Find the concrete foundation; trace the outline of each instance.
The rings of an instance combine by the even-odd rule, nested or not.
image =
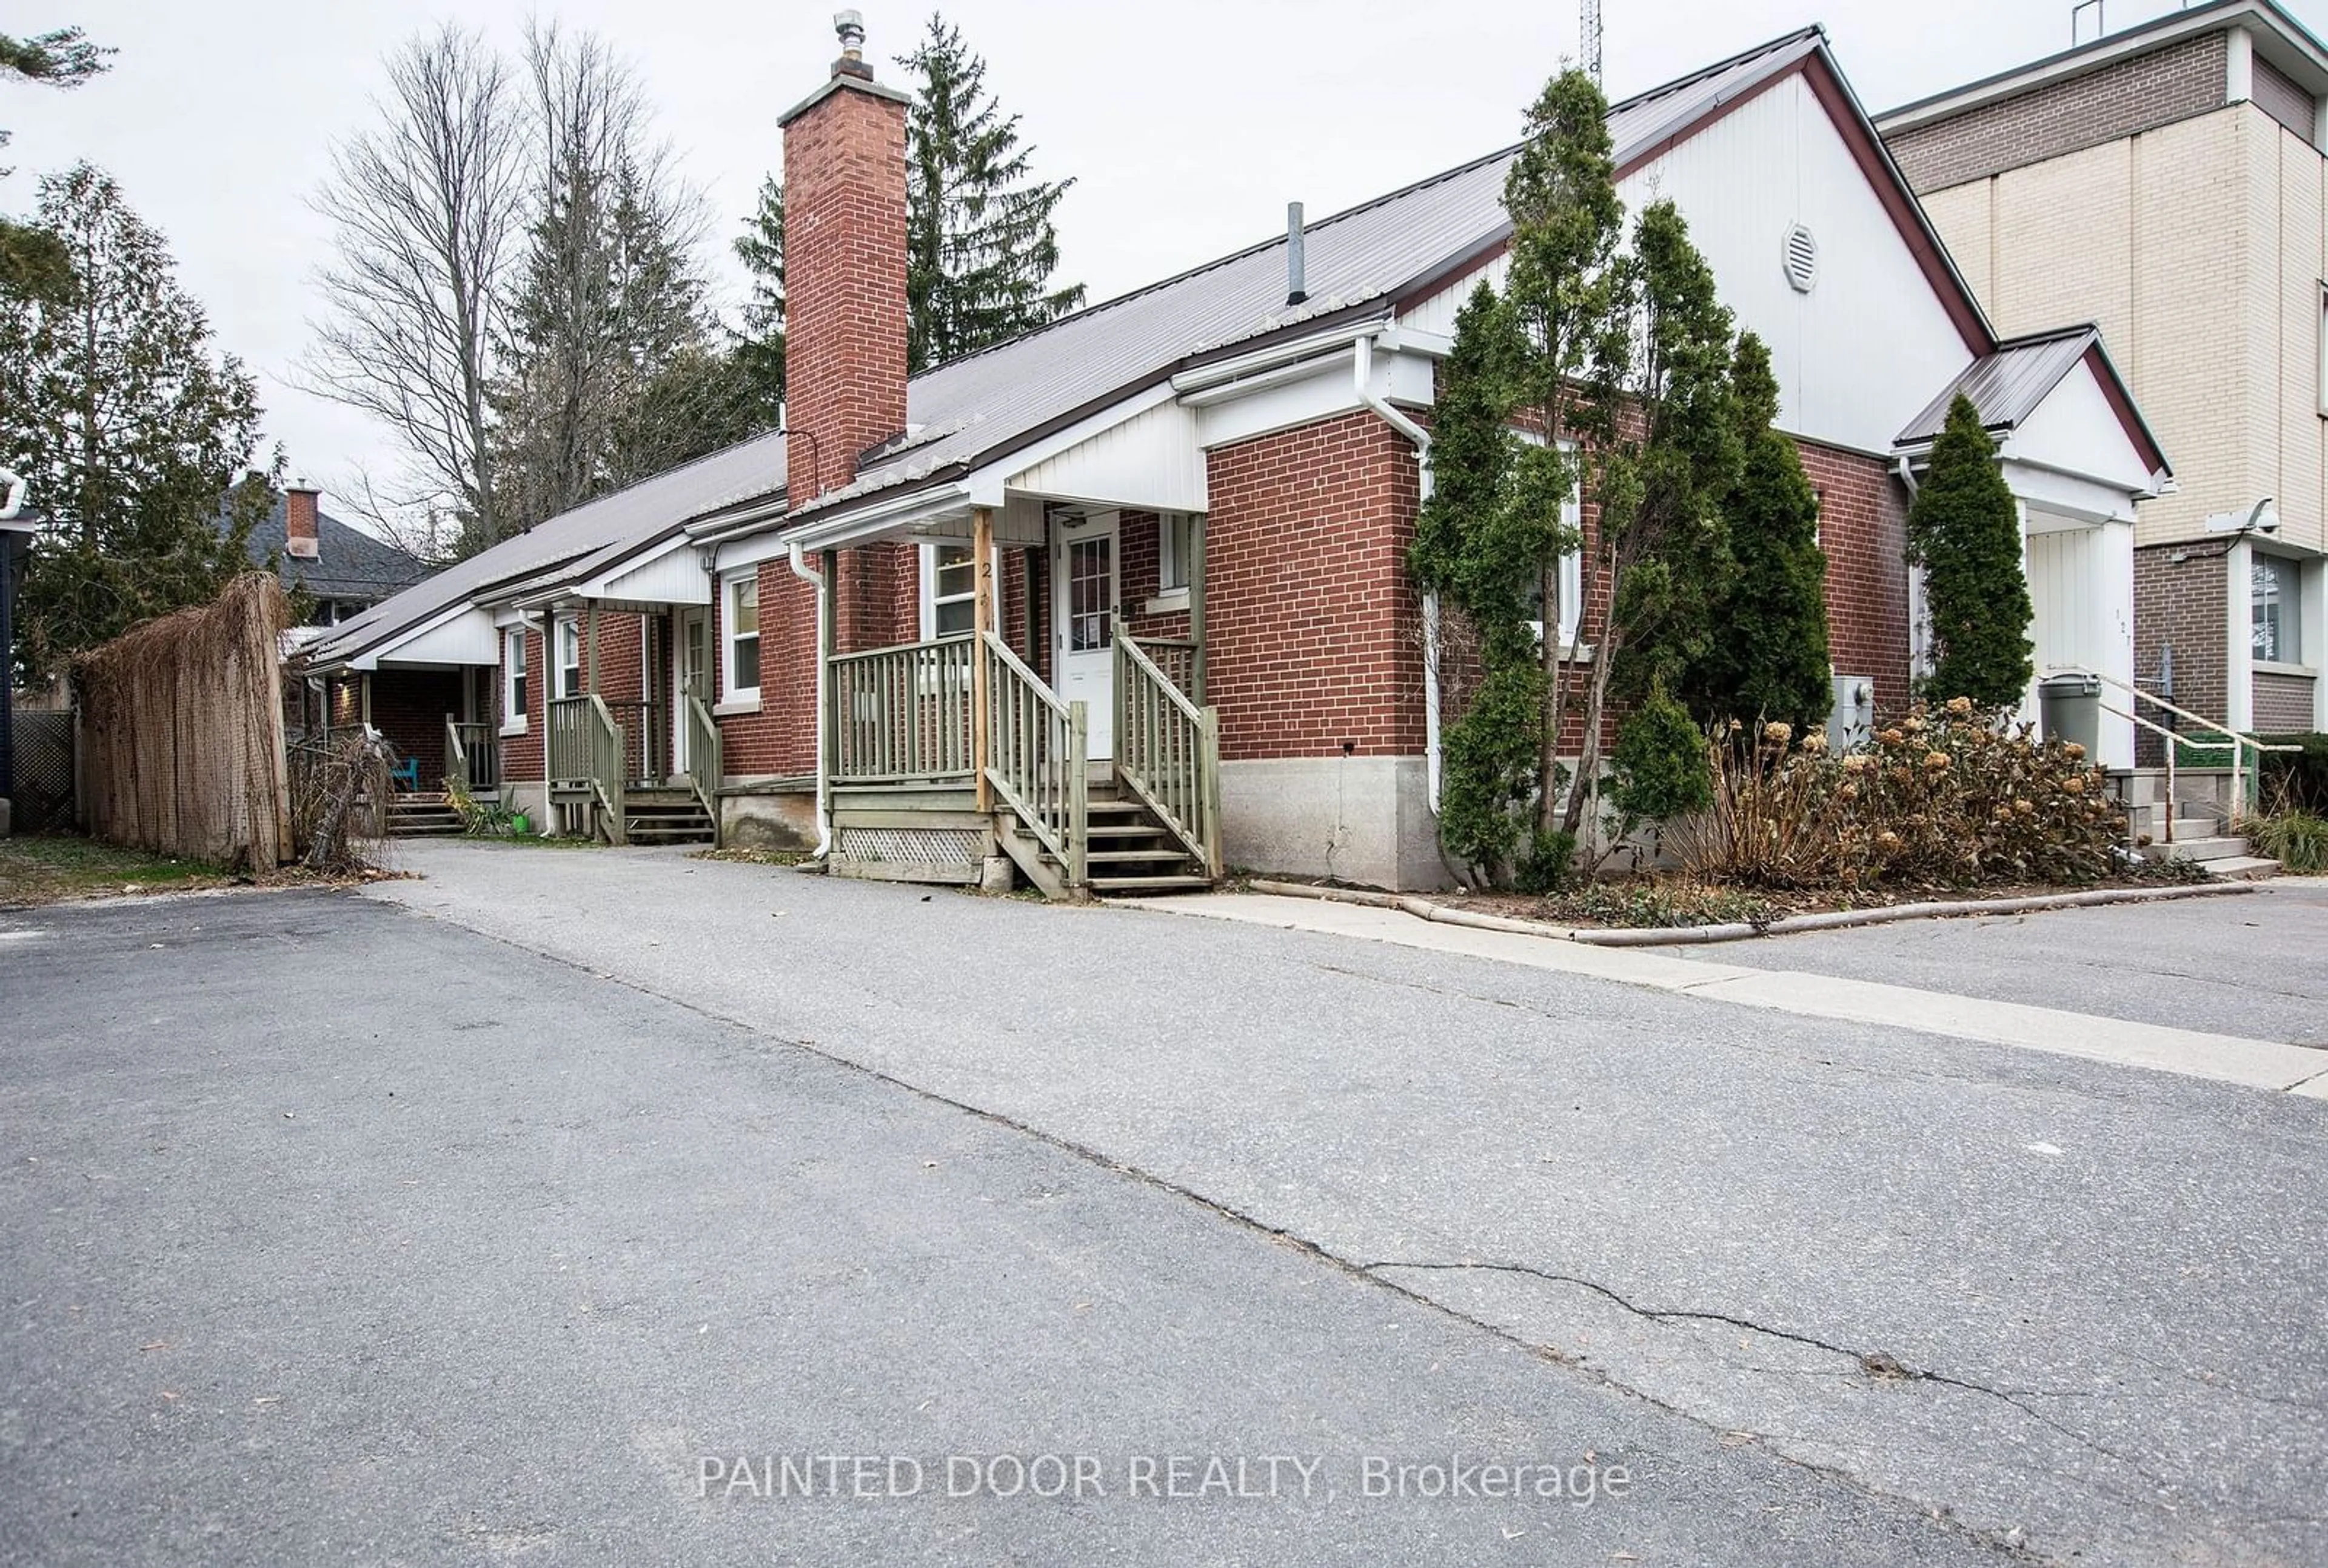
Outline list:
[[[1231,868],[1304,877],[1322,877],[1396,890],[1429,891],[1453,885],[1438,847],[1436,823],[1429,808],[1427,764],[1422,756],[1337,756],[1224,762],[1222,768],[1224,854]]]
[[[812,784],[803,788],[762,789],[718,796],[722,843],[728,848],[748,850],[813,850],[818,837],[814,789]],[[729,787],[750,787],[755,780],[732,780]]]

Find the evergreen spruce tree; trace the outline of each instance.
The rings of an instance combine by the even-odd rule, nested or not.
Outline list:
[[[2028,629],[2034,615],[2023,563],[2023,543],[2016,503],[1996,463],[1996,448],[1971,400],[1959,396],[1952,405],[1908,519],[1909,559],[1922,568],[1935,662],[1925,688],[1938,699],[1965,696],[1982,707],[2010,708],[2022,702],[2033,672]]]
[[[733,244],[735,253],[751,277],[750,290],[742,313],[742,331],[735,335],[728,352],[750,396],[769,409],[780,406],[784,394],[784,193],[782,183],[772,175],[765,179],[756,209]]]
[[[1015,337],[1082,305],[1083,286],[1053,286],[1059,254],[1052,214],[1074,181],[1037,181],[1028,176],[1033,148],[1019,146],[1019,116],[1005,116],[985,87],[986,61],[966,47],[959,31],[934,13],[920,47],[898,61],[915,78],[915,100],[907,114],[909,367],[914,373]]]
[[[1698,719],[1779,720],[1802,730],[1823,724],[1833,701],[1825,594],[1826,559],[1817,540],[1818,503],[1793,441],[1774,427],[1779,395],[1766,344],[1750,332],[1739,339],[1732,371],[1743,459],[1737,482],[1721,505],[1736,569],[1714,611],[1713,641],[1694,668],[1683,693]]]
[[[152,616],[212,599],[232,574],[246,568],[249,532],[272,502],[268,480],[280,460],[261,458],[257,382],[232,355],[216,356],[203,310],[179,285],[163,237],[136,216],[111,177],[87,164],[41,182],[37,221],[62,242],[70,264],[70,286],[60,297],[0,296],[0,450],[26,478],[46,524],[35,540],[19,605],[19,657],[23,672],[37,680],[56,671],[69,658]],[[220,498],[230,496],[223,528]]]

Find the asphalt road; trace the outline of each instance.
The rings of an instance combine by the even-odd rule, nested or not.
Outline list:
[[[1854,1028],[1470,959],[1165,915],[974,899],[646,854],[455,847],[414,854],[428,878],[380,890],[429,921],[354,899],[245,898],[40,915],[52,937],[0,941],[0,997],[33,1016],[0,1096],[0,1147],[88,1144],[119,1179],[174,1086],[201,1095],[141,1188],[0,1188],[7,1366],[42,1369],[0,1420],[0,1487],[39,1499],[44,1557],[78,1540],[88,1488],[137,1499],[93,1560],[206,1508],[231,1544],[258,1519],[354,1554],[452,1561],[540,1543],[575,1561],[790,1554],[803,1561],[937,1560],[1892,1562],[1920,1556],[2303,1563],[2328,1558],[2315,1479],[2328,1469],[2321,1103],[1889,1029]],[[1118,1483],[1106,1499],[738,1504],[696,1497],[707,1454],[843,1451],[1091,1452]],[[1356,1499],[1369,1453],[1638,1455],[1632,1496],[1517,1519],[1470,1501]],[[1121,1480],[1135,1453],[1311,1451],[1342,1481],[1333,1503],[1128,1499]],[[204,1345],[216,1410],[315,1424],[260,1451],[225,1420],[173,1445],[183,1390],[153,1343]],[[134,1301],[107,1336],[41,1311],[55,1275],[84,1314],[110,1290]],[[290,1366],[314,1378],[298,1404],[268,1387]],[[145,1279],[152,1257],[193,1272],[181,1289]]]
[[[1082,1152],[584,968],[351,896],[246,894],[0,916],[0,1559],[11,1563],[1110,1563],[1997,1562],[2012,1554],[1908,1502],[1785,1460]]]

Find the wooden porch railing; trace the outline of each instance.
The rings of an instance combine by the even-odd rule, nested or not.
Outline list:
[[[988,760],[984,777],[990,787],[1061,865],[1068,889],[1087,887],[1088,816],[1087,712],[1083,701],[1065,702],[990,631],[980,634],[988,662]]]
[[[661,701],[634,699],[607,700],[604,703],[623,735],[622,777],[634,785],[647,786],[661,783],[668,771],[662,765],[664,721],[664,709]]]
[[[448,714],[446,720],[446,777],[459,781],[472,794],[497,791],[501,784],[499,741],[495,728],[489,724],[458,721]]]
[[[828,673],[833,740],[833,778],[854,784],[901,784],[972,779],[972,639],[960,637],[831,656]]]
[[[694,793],[713,823],[715,847],[724,846],[717,793],[725,775],[720,731],[709,709],[700,698],[690,692],[681,696],[689,775]]]
[[[1198,707],[1147,650],[1150,646],[1119,632],[1114,642],[1114,740],[1116,775],[1201,861],[1211,878],[1222,875],[1218,709]],[[1193,644],[1179,644],[1192,659]]]
[[[1197,684],[1198,643],[1189,638],[1145,637],[1139,639],[1139,648],[1177,690],[1201,707],[1204,696]]]
[[[582,796],[598,808],[604,831],[614,844],[626,841],[624,811],[626,740],[604,699],[592,694],[580,697],[551,699],[548,705],[548,774],[552,796],[561,793]]]

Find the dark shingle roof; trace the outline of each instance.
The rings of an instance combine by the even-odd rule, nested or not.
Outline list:
[[[319,556],[313,560],[293,557],[286,551],[286,499],[278,493],[269,512],[254,526],[248,541],[248,555],[254,567],[267,568],[271,557],[286,588],[302,588],[319,598],[374,603],[407,589],[429,576],[429,568],[399,548],[318,512]],[[221,533],[226,528],[223,512],[220,521]]]

